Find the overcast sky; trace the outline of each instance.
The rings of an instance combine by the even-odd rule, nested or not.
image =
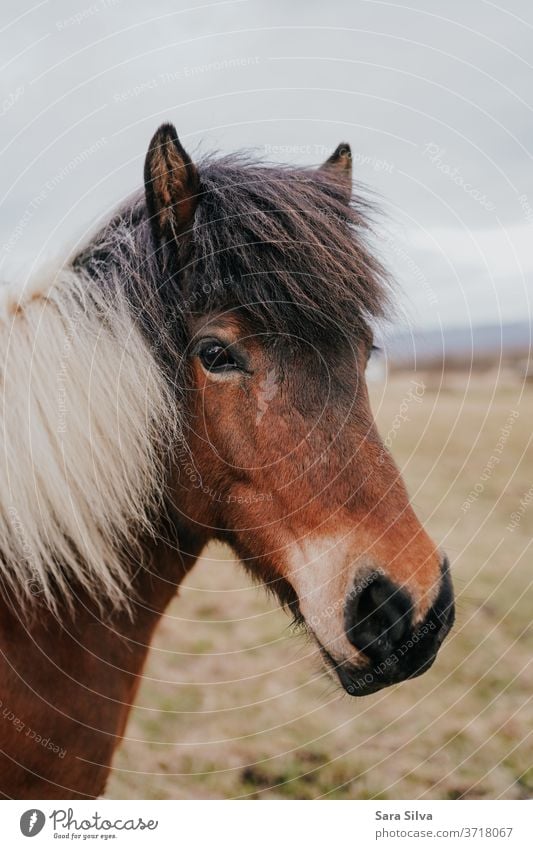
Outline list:
[[[380,195],[383,213],[377,246],[399,279],[399,320],[410,325],[430,327],[530,319],[533,296],[533,121],[533,5],[525,0],[508,0],[504,5],[480,0],[411,0],[405,3],[376,0],[239,0],[209,3],[186,0],[51,0],[37,3],[3,0],[0,13],[1,129],[0,275],[4,278],[39,265],[46,258],[64,250],[141,183],[144,153],[157,124],[171,119],[190,153],[251,148],[262,158],[306,164],[319,164],[341,140],[351,142],[357,177]]]

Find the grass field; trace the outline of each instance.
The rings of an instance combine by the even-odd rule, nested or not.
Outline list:
[[[343,695],[324,672],[310,643],[290,632],[288,618],[243,573],[229,551],[217,546],[206,552],[189,577],[158,630],[146,672],[108,787],[109,798],[524,798],[533,796],[533,641],[532,612],[533,459],[530,443],[533,426],[533,386],[521,387],[514,376],[495,373],[477,377],[419,378],[421,401],[408,401],[407,421],[398,424],[397,413],[408,394],[414,375],[400,374],[373,388],[373,403],[383,436],[388,435],[420,517],[450,556],[458,599],[458,621],[432,669],[423,677],[359,700]]]

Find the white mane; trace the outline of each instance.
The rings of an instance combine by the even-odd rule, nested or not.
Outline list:
[[[115,605],[127,604],[130,573],[120,556],[125,544],[134,544],[141,531],[153,532],[150,516],[160,503],[164,484],[163,441],[168,446],[176,412],[162,373],[123,296],[115,290],[107,298],[87,277],[65,269],[50,282],[27,286],[23,293],[6,287],[0,288],[1,436],[0,473],[0,579],[4,590],[22,604],[38,594],[53,609],[59,597],[72,601],[72,580],[99,599]]]

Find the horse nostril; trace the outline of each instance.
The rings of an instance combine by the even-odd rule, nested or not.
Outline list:
[[[365,582],[364,586],[359,591],[357,585],[350,595],[345,610],[345,627],[347,638],[357,649],[367,655],[371,661],[382,660],[399,646],[410,630],[411,626],[413,606],[409,596],[405,590],[399,588],[384,576],[374,572]]]

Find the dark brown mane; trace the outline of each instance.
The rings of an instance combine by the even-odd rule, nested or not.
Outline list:
[[[320,171],[259,164],[239,155],[217,159],[209,158],[199,164],[200,194],[188,257],[163,273],[155,255],[143,197],[137,197],[124,207],[74,260],[74,268],[82,268],[107,286],[114,277],[116,285],[128,285],[131,304],[162,351],[170,344],[173,356],[186,343],[183,324],[186,314],[238,307],[264,331],[317,340],[317,333],[325,340],[367,334],[369,320],[383,315],[388,301],[386,273],[367,245],[373,207],[357,190],[350,205],[331,177]]]
[[[251,313],[264,329],[309,336],[319,327],[352,334],[364,329],[369,318],[382,315],[386,299],[386,287],[383,269],[369,251],[366,243],[371,207],[358,194],[351,205],[347,205],[340,191],[328,176],[318,171],[258,165],[235,157],[205,163],[200,168],[202,194],[195,221],[194,236],[196,254],[194,287],[201,294],[203,283],[210,283],[208,296],[201,304],[201,309],[235,305]]]

